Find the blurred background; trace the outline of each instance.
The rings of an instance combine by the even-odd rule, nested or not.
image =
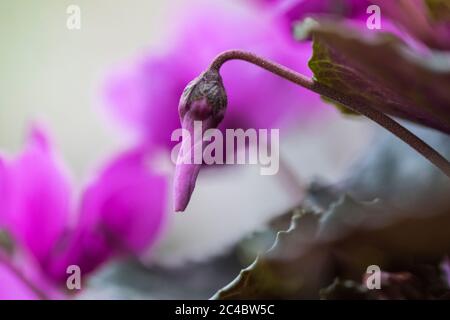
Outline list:
[[[1,36],[3,40],[1,46],[1,124],[1,138],[2,149],[15,150],[22,144],[24,133],[31,120],[44,121],[57,139],[58,146],[77,177],[91,166],[94,161],[114,151],[121,142],[120,135],[114,130],[109,130],[106,123],[99,114],[98,104],[102,82],[109,69],[149,48],[153,42],[164,41],[165,37],[163,25],[170,28],[169,18],[171,10],[181,1],[160,2],[154,1],[63,1],[44,0],[36,2],[22,1],[1,1]],[[73,4],[80,6],[82,17],[82,26],[80,30],[69,30],[66,26],[68,6]]]
[[[30,123],[37,122],[43,124],[51,134],[51,139],[64,160],[78,192],[100,164],[134,143],[135,137],[125,129],[105,110],[104,89],[106,80],[114,70],[143,55],[164,54],[164,49],[178,42],[177,29],[178,15],[201,6],[220,6],[212,1],[78,0],[5,1],[0,0],[0,147],[3,152],[14,154],[20,152]],[[301,201],[305,186],[316,180],[332,183],[340,181],[351,165],[368,147],[377,129],[373,124],[363,119],[343,116],[331,106],[324,103],[316,106],[318,114],[307,121],[300,121],[281,139],[281,157],[287,172],[274,176],[261,176],[256,166],[237,166],[202,171],[193,198],[186,212],[179,215],[173,212],[169,184],[168,189],[166,220],[158,240],[138,259],[108,263],[90,277],[80,298],[209,298],[221,287],[230,282],[252,259],[236,255],[236,244],[255,232],[263,230],[272,219],[281,215]],[[78,5],[81,10],[81,30],[69,30],[66,26],[67,15],[66,10],[69,5]],[[167,177],[170,185],[173,167],[164,152],[157,160],[157,171]],[[220,10],[236,10],[238,6],[249,7],[251,1],[235,1],[233,5],[227,4]],[[302,57],[300,63],[306,67],[308,61]],[[187,56],[185,64],[191,63]]]

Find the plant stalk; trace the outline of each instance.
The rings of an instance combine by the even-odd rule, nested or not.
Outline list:
[[[409,145],[443,172],[446,176],[450,178],[450,162],[434,149],[418,137],[390,117],[362,103],[344,96],[337,91],[329,87],[323,85],[306,76],[277,63],[258,56],[253,53],[239,50],[229,50],[218,55],[211,64],[209,68],[219,71],[222,65],[229,60],[242,60],[260,67],[287,80],[319,94],[341,104],[358,113],[365,116],[375,122],[389,131]]]

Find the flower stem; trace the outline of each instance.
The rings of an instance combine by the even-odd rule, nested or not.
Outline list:
[[[341,93],[329,87],[323,85],[306,76],[277,63],[258,56],[252,53],[239,50],[230,50],[222,53],[217,56],[210,65],[210,69],[214,69],[218,71],[224,63],[230,60],[243,60],[258,66],[287,80],[319,94],[339,103],[360,114],[365,116],[391,132],[413,148],[437,167],[450,179],[450,162],[435,150],[411,132],[394,120],[385,114],[365,105],[364,103],[342,95]]]

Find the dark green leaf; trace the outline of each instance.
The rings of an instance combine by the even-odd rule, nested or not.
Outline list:
[[[450,253],[450,215],[447,210],[441,211],[434,209],[419,216],[409,216],[404,212],[384,205],[379,201],[367,202],[359,202],[346,195],[342,195],[337,201],[333,202],[321,212],[317,213],[304,207],[294,211],[291,225],[288,230],[280,232],[274,245],[269,251],[261,255],[230,284],[215,295],[215,299],[310,298],[319,298],[321,289],[329,286],[336,277],[361,283],[368,266],[375,264],[384,270],[394,270],[398,268],[411,268],[411,262],[438,264],[444,255]],[[304,203],[315,203],[314,199]]]
[[[341,26],[325,25],[314,29],[313,33],[314,45],[314,52],[309,64],[313,72],[316,81],[337,91],[343,96],[387,114],[399,117],[449,133],[450,132],[450,56],[441,57],[439,68],[432,64],[427,62],[407,48],[405,44],[393,36],[384,34],[369,38]]]

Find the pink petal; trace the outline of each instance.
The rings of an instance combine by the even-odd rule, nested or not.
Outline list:
[[[89,273],[111,258],[119,254],[138,255],[151,246],[156,239],[162,227],[166,205],[166,178],[152,172],[148,162],[148,154],[141,149],[127,151],[110,163],[84,190],[80,207],[80,219],[75,229],[68,238],[64,247],[54,254],[49,270],[52,278],[62,280],[65,276],[65,270],[70,265],[78,265],[84,275]]]
[[[207,3],[172,19],[177,23],[176,41],[159,56],[151,55],[145,56],[123,71],[117,73],[109,79],[106,91],[106,102],[109,109],[123,122],[135,129],[146,142],[167,148],[172,148],[176,144],[170,140],[171,133],[179,127],[177,108],[179,98],[186,84],[205,70],[215,56],[222,51],[234,48],[252,51],[286,65],[302,73],[311,74],[306,64],[311,54],[311,44],[296,44],[287,30],[273,21],[272,17],[253,7],[244,7],[228,6],[225,0],[212,3]],[[222,75],[229,98],[227,114],[220,128],[273,128],[292,124],[296,125],[301,121],[307,121],[310,115],[317,113],[323,104],[318,96],[243,61],[231,61],[222,67]]]
[[[137,254],[149,246],[155,239],[162,224],[166,203],[166,178],[162,176],[152,172],[149,161],[150,157],[146,151],[139,149],[124,153],[109,165],[85,191],[82,203],[81,222],[88,225],[96,224],[110,234],[123,248]]]
[[[68,180],[56,158],[53,154],[44,132],[33,127],[26,146],[22,153],[4,167],[2,187],[6,190],[6,208],[3,216],[8,229],[19,244],[30,252],[39,263],[44,263],[58,240],[62,235],[67,225],[70,211],[70,187]]]

